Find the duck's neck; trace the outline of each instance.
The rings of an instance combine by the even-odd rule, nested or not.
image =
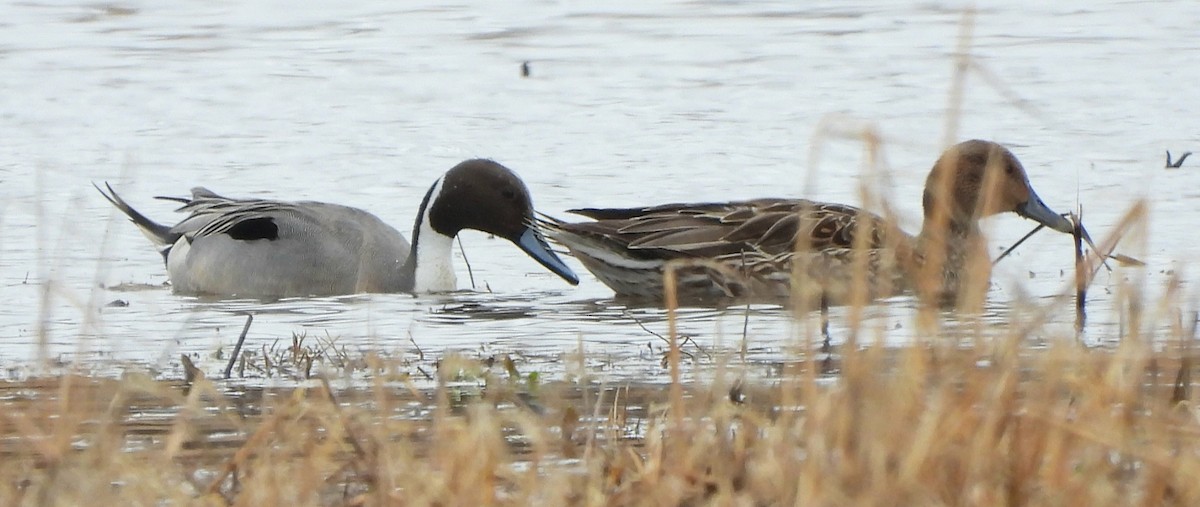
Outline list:
[[[976,220],[953,220],[948,223],[940,224],[927,216],[916,242],[920,263],[916,266],[917,278],[914,282],[918,293],[934,297],[944,303],[964,303],[963,297],[970,294],[971,304],[977,303],[975,296],[984,296],[990,280],[990,262],[987,255],[987,244]]]
[[[431,225],[429,214],[434,197],[440,194],[442,183],[440,178],[429,190],[422,202],[414,224],[410,252],[401,269],[402,288],[407,292],[420,293],[453,291],[458,287],[452,261],[453,237],[437,232]]]

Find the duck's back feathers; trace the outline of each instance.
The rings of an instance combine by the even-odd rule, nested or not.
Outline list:
[[[836,248],[853,248],[858,234],[864,230],[870,235],[861,248],[883,248],[886,240],[884,232],[874,225],[883,222],[880,217],[852,206],[799,199],[760,199],[725,203],[679,203],[644,208],[582,209],[570,212],[593,218],[593,222],[559,223],[555,226],[570,233],[593,236],[634,252],[643,258],[709,258],[753,252],[774,256],[793,252],[799,246],[814,251]]]
[[[400,233],[369,213],[353,208],[325,203],[264,201],[238,201],[239,206],[209,218],[202,226],[184,234],[167,268],[178,292],[251,296],[346,294],[357,292],[389,292],[402,290],[400,269],[410,252],[410,246]],[[193,215],[182,224],[191,229],[204,218]]]
[[[819,281],[845,276],[856,251],[862,251],[868,270],[878,271],[883,252],[909,248],[912,238],[874,214],[852,206],[799,199],[762,199],[722,203],[681,203],[642,208],[585,209],[571,211],[595,219],[589,222],[567,223],[551,219],[545,222],[551,236],[566,247],[603,281],[623,296],[659,298],[662,294],[662,269],[668,261],[691,263],[678,271],[682,297],[693,299],[752,296],[768,298],[787,297],[791,292],[791,270],[797,254],[804,256],[806,269]],[[894,277],[881,275],[879,289],[872,288],[872,296],[890,292],[896,284]],[[829,287],[835,299],[849,297],[845,286]]]
[[[192,189],[192,197],[159,197],[183,204],[176,210],[188,215],[171,227],[153,222],[123,201],[109,186],[108,192],[100,191],[159,246],[175,290],[182,293],[244,296],[249,297],[308,295],[401,291],[399,268],[409,255],[410,246],[399,232],[373,215],[357,208],[310,201],[291,202],[263,199],[238,199],[225,197],[202,187]]]

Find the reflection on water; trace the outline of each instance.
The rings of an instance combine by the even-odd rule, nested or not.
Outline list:
[[[229,195],[321,200],[357,205],[406,230],[428,183],[461,159],[488,155],[516,169],[531,187],[538,209],[559,217],[569,208],[803,195],[856,204],[865,164],[861,143],[814,134],[839,118],[866,119],[885,136],[887,196],[910,230],[919,221],[921,185],[941,141],[960,5],[862,0],[849,2],[621,2],[587,5],[529,2],[464,5],[364,1],[296,9],[265,3],[82,4],[31,2],[4,5],[0,19],[0,113],[7,128],[0,157],[0,365],[28,366],[44,344],[50,358],[99,357],[176,369],[178,353],[195,354],[204,369],[221,366],[212,353],[235,342],[247,312],[257,315],[247,340],[260,345],[307,332],[363,349],[520,353],[559,365],[582,347],[596,367],[620,375],[657,375],[667,329],[664,310],[623,304],[584,271],[584,284],[570,288],[502,241],[470,233],[462,238],[477,281],[475,290],[439,296],[377,295],[261,301],[209,301],[170,294],[160,256],[92,190],[89,181],[113,181],[151,217],[170,222],[171,206],[148,197],[180,194],[199,184]],[[1024,162],[1039,193],[1056,210],[1082,205],[1091,232],[1101,240],[1137,195],[1153,195],[1152,232],[1122,247],[1151,266],[1099,275],[1084,338],[1093,344],[1116,341],[1120,321],[1119,286],[1130,282],[1155,298],[1178,260],[1195,258],[1193,193],[1200,170],[1162,170],[1162,150],[1196,151],[1197,118],[1181,108],[1200,79],[1191,20],[1200,17],[1200,4],[1170,2],[1149,4],[1016,2],[980,10],[973,50],[984,73],[971,75],[958,137],[987,137],[1009,144]],[[702,350],[727,350],[749,365],[776,365],[814,335],[816,316],[763,306],[680,309],[680,331]],[[1022,300],[1043,306],[1073,278],[1069,239],[1042,233],[998,266],[984,329],[1026,320]],[[912,300],[901,297],[868,309],[860,339],[915,340]],[[1072,339],[1074,316],[1069,303],[1061,303],[1032,340]],[[999,218],[984,224],[996,248],[1013,243],[1030,225],[1016,218]],[[847,338],[849,310],[834,308],[830,317],[835,341]],[[946,316],[943,327],[967,332],[978,324]]]

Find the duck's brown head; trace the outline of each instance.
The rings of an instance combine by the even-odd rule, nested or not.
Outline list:
[[[945,220],[950,227],[969,227],[980,218],[1004,212],[1013,212],[1059,231],[1069,233],[1072,229],[1072,223],[1048,208],[1041,200],[1030,185],[1025,169],[1013,153],[997,143],[981,140],[971,140],[956,144],[945,151],[935,164],[927,179],[923,200],[925,220]],[[938,217],[939,212],[946,214],[943,219]]]

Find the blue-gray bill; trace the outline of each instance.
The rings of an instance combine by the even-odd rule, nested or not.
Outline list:
[[[1018,207],[1016,211],[1019,215],[1033,220],[1057,231],[1070,234],[1073,230],[1073,225],[1071,221],[1049,209],[1031,188],[1028,202]]]
[[[577,276],[550,248],[540,233],[532,228],[527,228],[520,238],[514,242],[519,248],[542,265],[562,278],[572,285],[576,285],[580,282]]]

